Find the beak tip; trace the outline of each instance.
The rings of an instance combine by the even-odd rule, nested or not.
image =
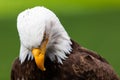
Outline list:
[[[43,71],[46,71],[46,68],[44,68]]]
[[[46,71],[46,68],[41,69],[39,68],[41,71]]]

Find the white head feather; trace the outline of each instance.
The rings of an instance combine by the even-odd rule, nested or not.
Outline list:
[[[25,61],[26,58],[28,58],[28,60],[33,59],[32,53],[31,52],[32,48],[36,48],[40,46],[44,36],[44,32],[45,33],[49,36],[49,40],[47,46],[46,56],[48,56],[51,60],[52,61],[56,60],[56,57],[59,63],[62,63],[62,60],[65,60],[67,58],[66,54],[70,54],[71,48],[72,50],[71,46],[72,42],[71,44],[70,38],[65,30],[59,20],[53,12],[48,9],[44,8],[45,7],[41,7],[37,6],[39,7],[33,7],[35,8],[28,9],[22,12],[18,15],[17,22],[17,27],[20,38],[21,45],[19,58],[21,62],[21,63]]]

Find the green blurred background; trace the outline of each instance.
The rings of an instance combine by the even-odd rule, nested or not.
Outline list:
[[[10,74],[11,66],[13,61],[19,54],[19,48],[20,44],[19,43],[19,39],[16,26],[16,19],[18,14],[22,11],[28,8],[30,8],[36,6],[44,6],[54,11],[59,18],[61,22],[64,26],[71,38],[76,41],[83,46],[89,49],[93,50],[97,52],[102,56],[108,60],[118,74],[119,76],[120,74],[120,48],[120,21],[120,1],[118,0],[83,0],[85,1],[79,0],[0,0],[0,55],[0,80],[10,80]]]

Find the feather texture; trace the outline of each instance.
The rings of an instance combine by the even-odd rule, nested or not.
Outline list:
[[[117,75],[114,71],[113,69],[107,61],[103,58],[94,52],[84,48],[78,45],[76,42],[72,41],[72,45],[71,45],[73,49],[70,55],[66,56],[68,57],[67,59],[62,61],[63,63],[64,64],[60,64],[56,62],[51,61],[49,58],[50,57],[46,57],[45,63],[46,71],[44,72],[41,71],[36,65],[34,61],[35,60],[29,61],[26,60],[23,64],[22,63],[21,65],[19,59],[16,59],[13,65],[11,72],[11,80],[18,80],[16,79],[22,80],[22,77],[25,80],[120,80]]]
[[[33,7],[35,8],[28,9],[22,12],[18,15],[17,23],[17,27],[20,38],[21,45],[20,54],[19,59],[20,57],[21,63],[24,62],[28,55],[28,60],[33,59],[33,56],[31,54],[31,50],[34,48],[38,48],[40,46],[44,36],[45,36],[44,34],[45,32],[47,37],[48,35],[49,39],[47,47],[46,56],[49,56],[52,61],[55,61],[56,59],[55,57],[57,57],[57,60],[59,63],[62,63],[62,58],[64,61],[67,57],[66,58],[66,54],[70,54],[70,52],[72,49],[70,45],[71,45],[71,43],[70,38],[60,22],[56,15],[51,11],[43,7]]]

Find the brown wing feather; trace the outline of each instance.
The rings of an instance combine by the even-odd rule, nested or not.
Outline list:
[[[76,42],[72,41],[73,44],[72,45],[73,50],[69,56],[68,54],[68,58],[64,61],[63,60],[63,64],[59,64],[56,62],[51,62],[49,58],[46,58],[45,63],[46,71],[44,72],[40,71],[37,67],[34,61],[35,60],[29,61],[26,60],[22,65],[20,62],[18,58],[14,61],[11,72],[11,80],[22,80],[23,77],[24,79],[25,80],[120,80],[112,68],[107,61],[100,56],[94,52],[88,50],[78,45]]]
[[[96,52],[89,50],[88,49],[81,46],[72,40],[73,46],[73,47],[75,50],[74,49],[75,53],[77,51],[81,53],[82,52],[86,53],[102,61],[102,62],[109,63],[107,61],[98,54]],[[77,47],[77,48],[76,49],[76,47]]]
[[[71,79],[76,80],[119,80],[119,79],[116,74],[112,68],[105,59],[100,56],[94,52],[88,50],[80,46],[76,43],[73,41],[72,40],[73,46],[72,44],[73,48],[73,52],[70,54],[68,59],[64,61],[63,65],[62,67],[64,72],[62,73],[67,73],[67,74],[63,74],[64,77],[66,75],[66,78],[69,78],[64,80],[71,80],[69,79],[73,80]]]

